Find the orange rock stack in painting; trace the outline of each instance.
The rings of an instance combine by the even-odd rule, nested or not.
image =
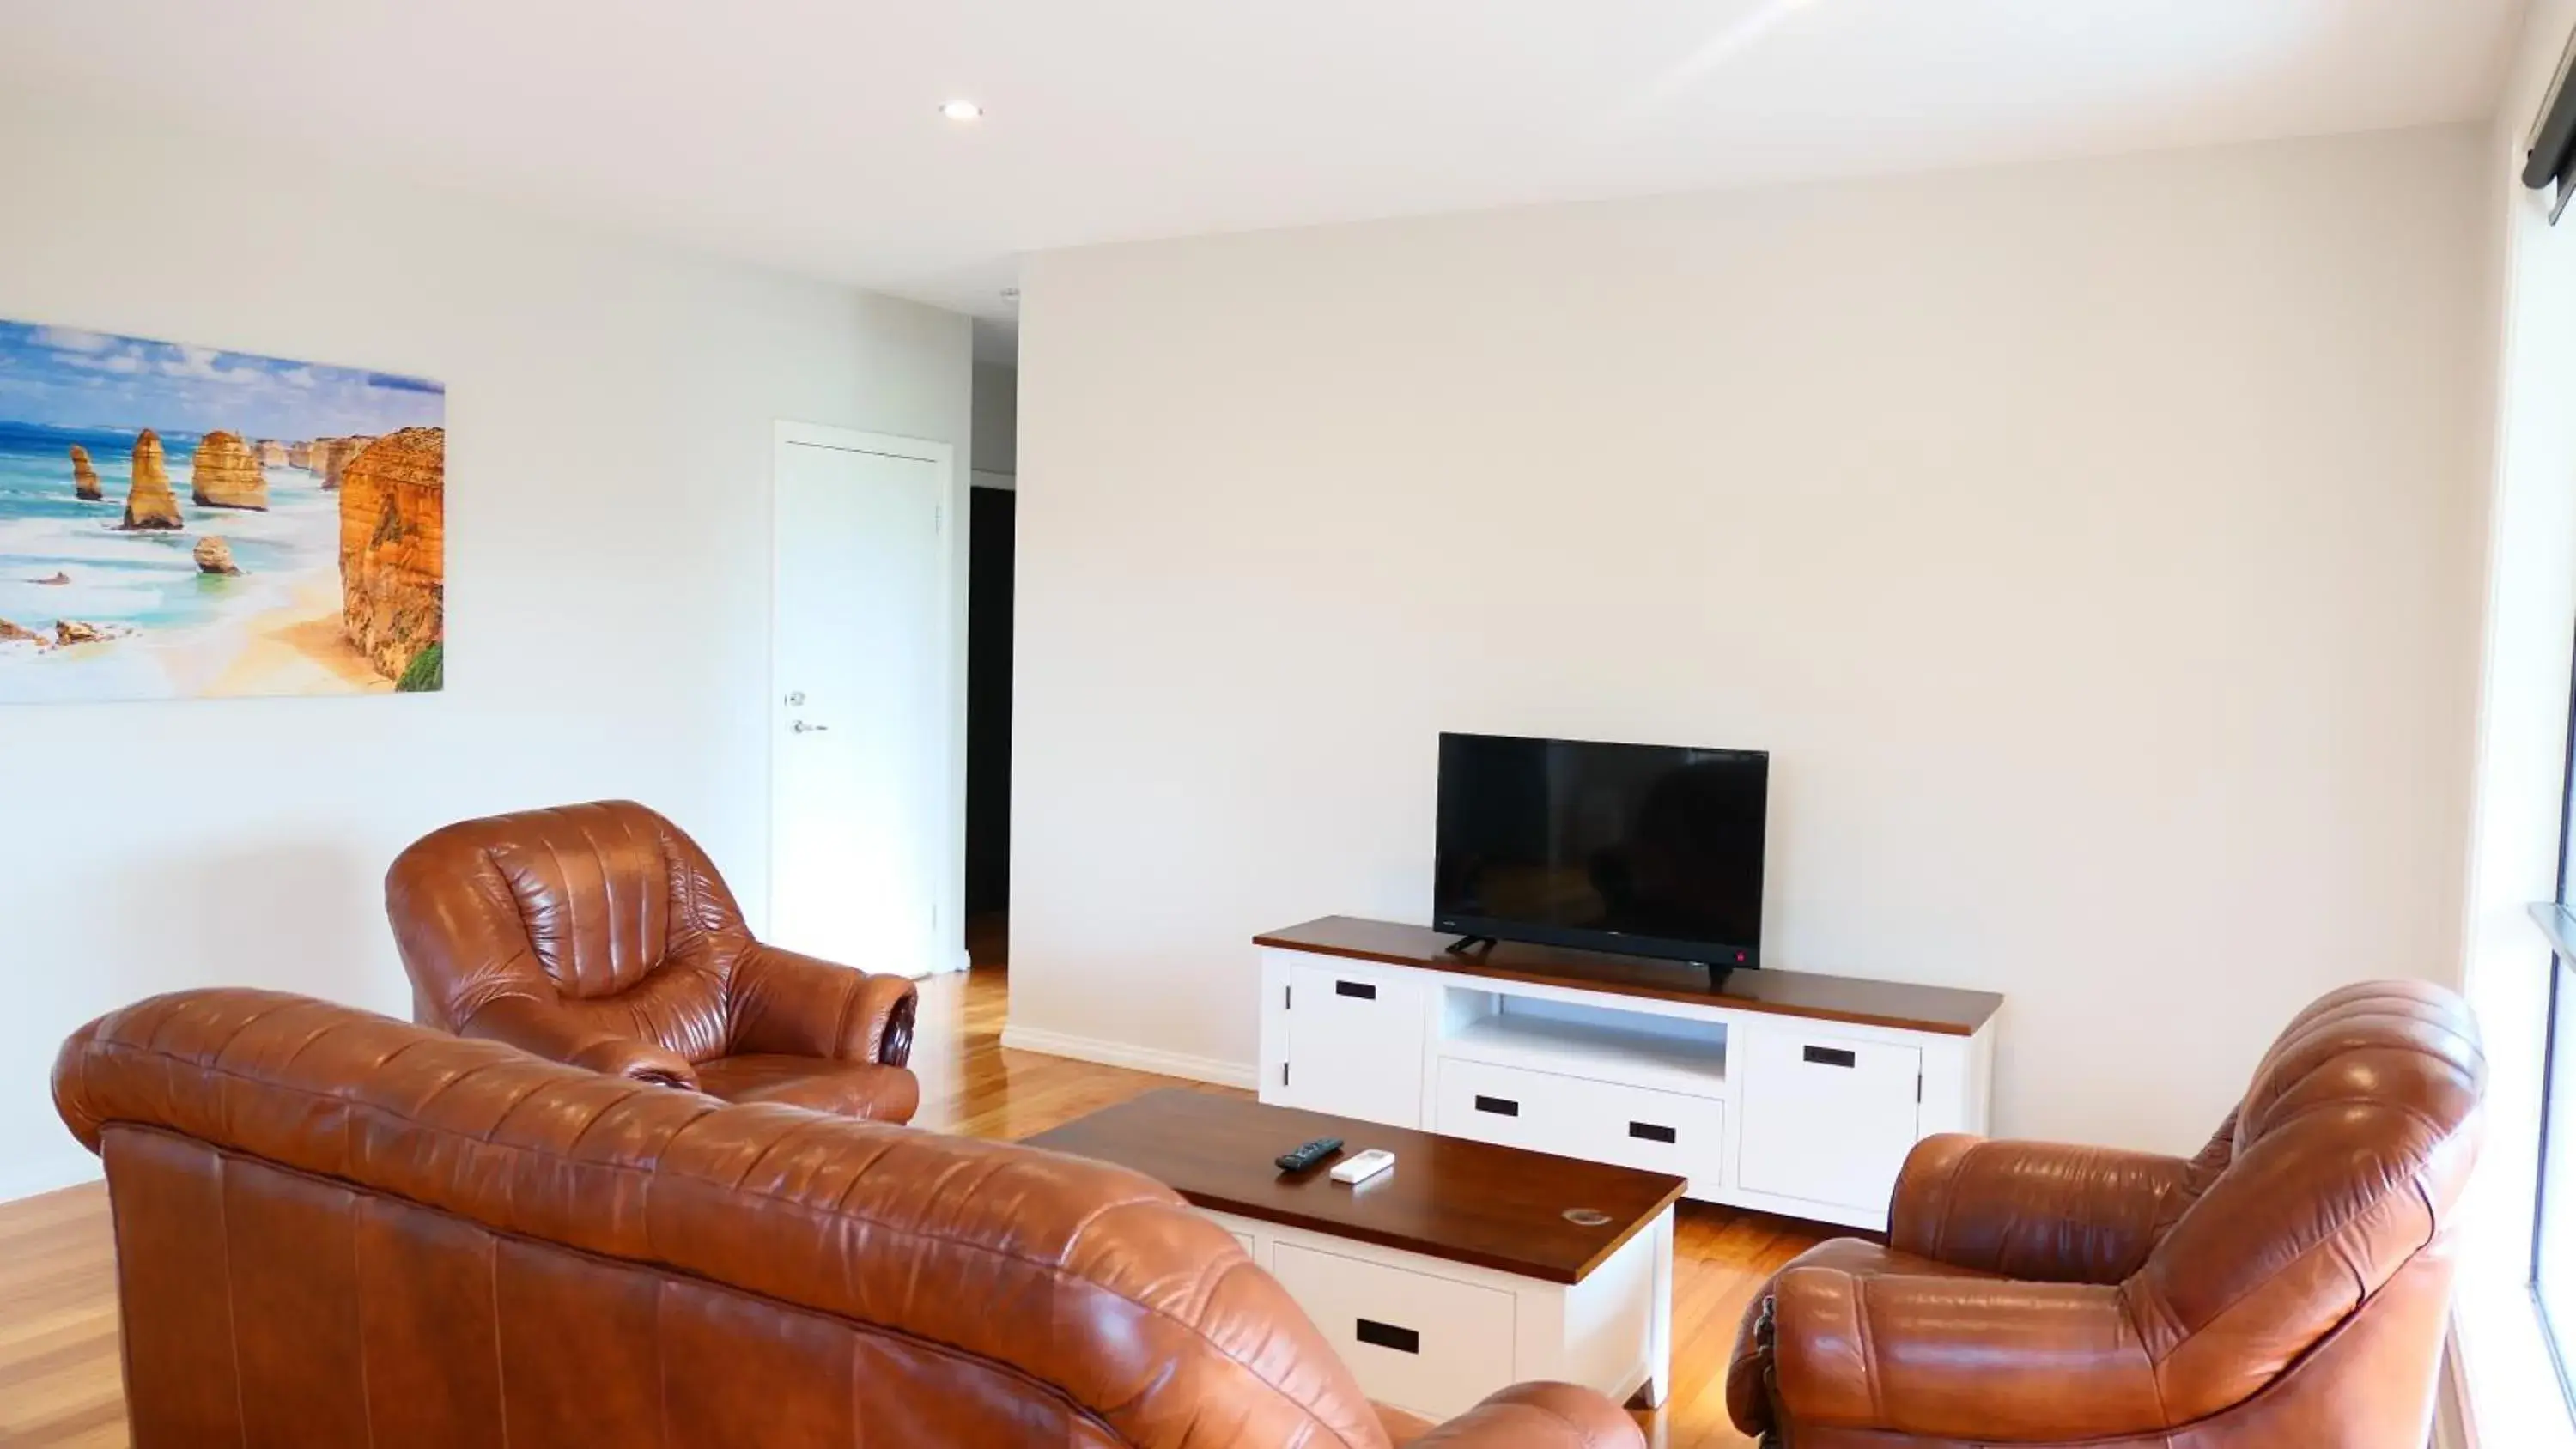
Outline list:
[[[69,448],[69,456],[72,467],[77,498],[86,501],[101,501],[103,497],[100,481],[87,450],[82,444],[72,444]]]
[[[406,428],[368,443],[340,471],[340,556],[345,628],[349,639],[386,678],[399,680],[417,654],[443,637],[443,428]]]
[[[310,445],[310,469],[321,475],[321,486],[328,491],[341,488],[345,469],[375,439],[365,436],[317,438]]]
[[[221,430],[205,433],[196,451],[191,468],[193,500],[198,506],[266,511],[269,506],[267,477],[238,434]]]
[[[156,432],[145,428],[138,437],[132,453],[132,481],[122,523],[125,530],[180,529],[185,524],[167,475],[163,447]]]

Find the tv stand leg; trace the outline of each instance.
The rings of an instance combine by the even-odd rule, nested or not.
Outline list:
[[[1472,954],[1479,948],[1490,948],[1498,943],[1493,937],[1469,935],[1461,937],[1444,948],[1448,954],[1463,956]]]

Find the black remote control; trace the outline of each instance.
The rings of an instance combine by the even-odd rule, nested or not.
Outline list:
[[[1276,1165],[1284,1172],[1297,1172],[1311,1168],[1343,1147],[1345,1140],[1335,1136],[1310,1141],[1276,1159]]]

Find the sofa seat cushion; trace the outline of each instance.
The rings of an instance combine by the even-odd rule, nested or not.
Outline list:
[[[919,1087],[913,1073],[904,1068],[803,1056],[756,1054],[716,1058],[696,1064],[701,1090],[734,1103],[779,1103],[853,1118],[901,1123],[909,1120],[919,1104]]]

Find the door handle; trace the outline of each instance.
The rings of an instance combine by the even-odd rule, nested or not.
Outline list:
[[[797,720],[791,726],[792,731],[799,734],[814,732],[823,732],[828,730],[828,725],[812,724],[802,720]]]

